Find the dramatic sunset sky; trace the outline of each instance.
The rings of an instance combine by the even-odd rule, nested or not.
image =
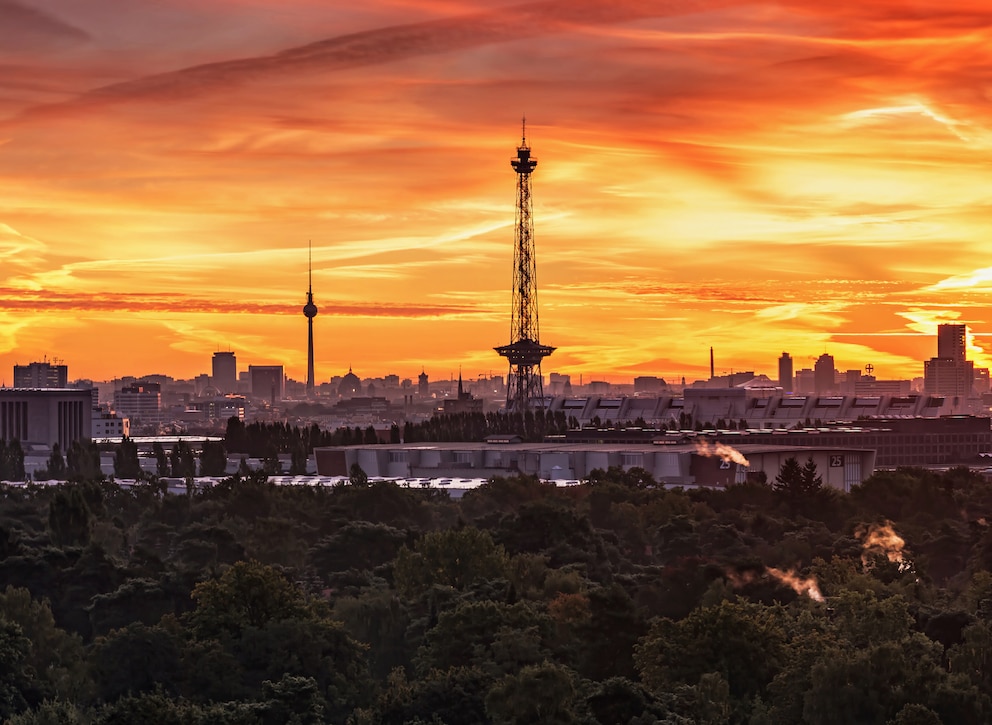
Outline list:
[[[424,365],[432,379],[506,372],[492,346],[508,343],[515,178],[509,165],[526,114],[529,142],[540,163],[533,177],[542,342],[559,347],[543,370],[626,382],[636,375],[703,377],[714,346],[717,372],[755,370],[773,376],[782,350],[804,368],[826,350],[843,370],[872,364],[879,378],[922,376],[922,360],[936,354],[936,323],[965,321],[974,333],[970,355],[981,367],[992,363],[992,234],[992,7],[987,0],[861,0],[750,2],[691,0],[551,0],[518,4],[486,0],[156,0],[0,0],[0,382],[11,382],[13,364],[54,357],[67,361],[71,378],[208,372],[213,351],[234,349],[240,365],[282,363],[291,377],[305,379],[307,244],[312,239],[317,378],[341,374],[415,376]]]

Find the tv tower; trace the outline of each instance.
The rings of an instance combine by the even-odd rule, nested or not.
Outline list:
[[[509,161],[517,176],[517,195],[515,219],[515,233],[510,344],[494,348],[498,353],[509,360],[506,407],[508,411],[525,411],[535,404],[544,408],[543,379],[540,361],[552,353],[556,348],[539,343],[539,330],[536,267],[530,176],[537,164],[537,160],[532,158],[526,140],[525,118],[522,125],[522,143],[517,148],[517,156]]]
[[[308,283],[307,302],[302,311],[308,320],[308,367],[306,388],[306,392],[308,399],[314,397],[314,357],[313,334],[313,319],[318,313],[318,309],[313,301],[312,286],[312,242],[308,242]]]

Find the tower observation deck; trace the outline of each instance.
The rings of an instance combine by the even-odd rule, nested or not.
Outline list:
[[[539,330],[536,265],[530,176],[537,164],[526,141],[526,129],[524,124],[521,144],[517,149],[517,156],[509,161],[517,176],[517,188],[510,343],[493,349],[509,361],[506,406],[508,411],[522,411],[535,407],[544,407],[543,378],[541,371],[541,361],[556,349],[539,342]]]

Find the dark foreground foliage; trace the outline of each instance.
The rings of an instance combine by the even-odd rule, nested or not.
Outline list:
[[[14,725],[134,723],[351,723],[355,725],[530,723],[978,724],[992,721],[992,487],[964,468],[940,474],[917,470],[878,473],[849,495],[822,488],[815,473],[796,461],[772,484],[750,483],[726,490],[668,491],[656,488],[645,471],[600,471],[585,485],[560,489],[530,478],[498,479],[454,502],[443,492],[371,482],[324,489],[271,487],[262,475],[236,478],[205,492],[170,497],[154,482],[127,491],[107,482],[80,482],[52,488],[0,489],[0,717]]]

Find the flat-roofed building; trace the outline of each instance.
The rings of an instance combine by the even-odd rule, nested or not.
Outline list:
[[[212,363],[212,385],[219,392],[223,394],[237,392],[237,360],[234,352],[228,351],[220,351],[213,354]]]
[[[249,365],[248,370],[252,397],[265,400],[274,405],[282,399],[284,394],[284,385],[285,377],[282,365]]]
[[[67,365],[56,362],[52,363],[47,361],[33,362],[26,365],[14,365],[13,384],[14,388],[27,389],[53,388],[64,389],[68,387]]]
[[[89,390],[62,389],[23,389],[5,388],[0,390],[0,438],[7,441],[16,439],[26,445],[40,445],[49,446],[57,442],[64,451],[75,440],[89,440],[92,436],[92,414],[91,395]]]
[[[788,429],[721,430],[688,435],[677,431],[630,429],[585,429],[569,431],[560,438],[564,442],[582,444],[634,445],[652,442],[659,445],[680,443],[694,435],[703,440],[736,446],[757,445],[845,448],[872,450],[877,454],[875,464],[880,467],[969,465],[983,464],[985,456],[992,454],[992,428],[988,417],[957,415],[937,418],[899,417],[858,421],[857,425],[838,425]],[[877,400],[859,398],[867,408],[877,406]]]
[[[874,471],[875,451],[850,448],[806,447],[788,447],[773,445],[736,445],[737,460],[719,453],[713,447],[696,444],[618,444],[519,443],[506,439],[497,443],[443,443],[385,444],[314,449],[318,474],[324,476],[347,476],[356,463],[371,478],[483,478],[521,474],[534,475],[546,480],[561,481],[586,479],[593,470],[613,467],[645,469],[659,484],[674,486],[725,486],[744,482],[751,476],[762,474],[770,482],[778,474],[784,461],[792,456],[803,461],[812,456],[825,485],[845,491],[859,484]]]
[[[143,382],[137,382],[125,386],[114,393],[114,409],[117,414],[130,419],[132,423],[144,426],[156,426],[161,424],[162,418],[161,385],[157,383]]]
[[[98,409],[93,409],[92,414],[92,428],[91,432],[93,438],[108,438],[119,439],[130,435],[130,420],[119,416],[115,413]]]

